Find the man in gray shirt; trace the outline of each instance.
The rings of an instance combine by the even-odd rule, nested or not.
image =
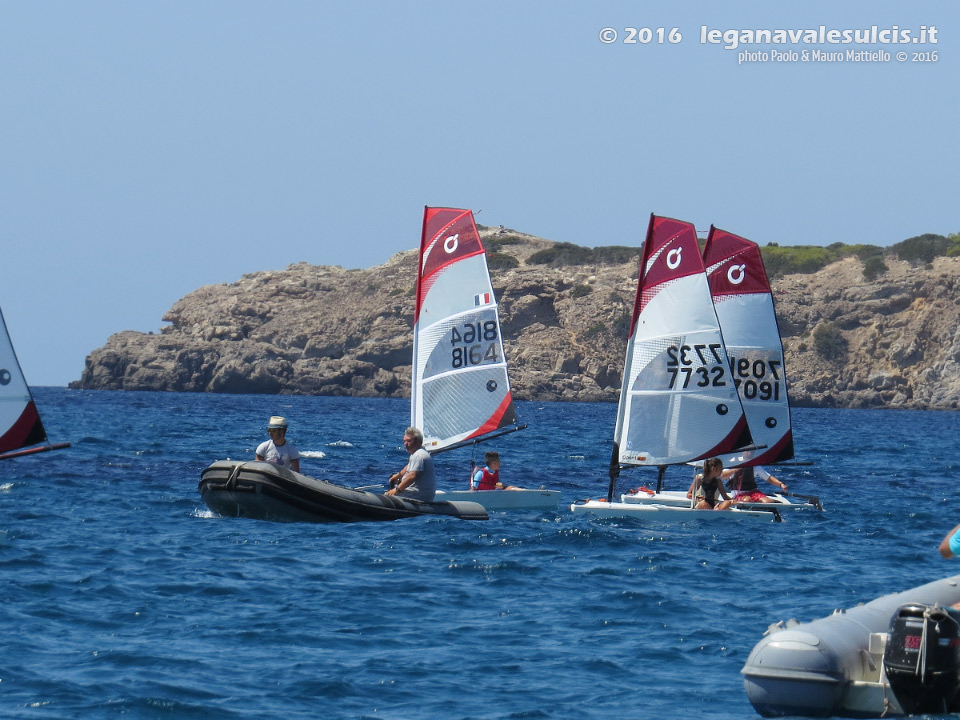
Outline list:
[[[423,447],[423,434],[417,427],[410,427],[404,432],[403,443],[406,450],[411,456],[407,465],[401,471],[390,476],[389,480],[390,488],[385,495],[395,495],[405,498],[433,502],[436,490],[436,481],[433,461],[431,456]]]

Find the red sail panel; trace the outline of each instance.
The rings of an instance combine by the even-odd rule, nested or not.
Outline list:
[[[47,438],[45,431],[34,402],[30,400],[17,420],[0,438],[0,452],[5,452],[44,442]]]
[[[631,335],[642,310],[665,284],[680,278],[705,272],[694,225],[690,223],[665,217],[659,217],[651,214],[646,240],[643,247],[637,293],[631,327]]]
[[[711,292],[714,297],[726,295],[737,295],[770,292],[770,286],[763,264],[759,246],[754,242],[711,226],[703,253],[703,262],[708,271]],[[711,271],[714,267],[723,264],[720,272]]]
[[[480,427],[466,438],[467,440],[476,438],[514,424],[516,420],[512,397],[509,393],[503,400],[500,405],[490,418]]]
[[[764,450],[756,457],[746,464],[751,465],[768,465],[787,461],[794,458],[795,452],[791,428],[778,442],[768,449]]]
[[[722,441],[705,453],[693,460],[701,460],[726,454],[746,445],[752,444],[753,440],[746,417],[742,416],[734,428]]]
[[[415,321],[419,318],[422,302],[436,273],[449,264],[485,252],[471,210],[448,208],[435,208],[425,207],[419,257],[419,268],[416,293]]]

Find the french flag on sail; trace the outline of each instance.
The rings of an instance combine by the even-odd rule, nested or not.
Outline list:
[[[491,303],[491,294],[488,292],[475,295],[475,306],[487,305]]]

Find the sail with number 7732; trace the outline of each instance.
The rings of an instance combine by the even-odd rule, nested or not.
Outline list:
[[[630,337],[628,342],[611,464],[669,466],[722,454],[751,443],[743,408],[732,380],[726,350],[706,278],[695,229],[691,223],[652,215],[643,249]]]

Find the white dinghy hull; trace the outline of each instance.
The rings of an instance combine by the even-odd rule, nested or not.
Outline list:
[[[466,501],[481,504],[488,512],[495,511],[531,510],[542,511],[557,511],[560,498],[561,491],[537,489],[521,489],[517,490],[445,491],[437,491],[435,501]]]
[[[662,491],[658,493],[651,493],[640,491],[635,493],[621,495],[621,502],[625,503],[646,505],[651,504],[688,508],[690,504],[690,500],[684,491]],[[768,496],[776,502],[770,503],[745,503],[737,506],[741,509],[755,509],[764,505],[769,505],[781,511],[788,510],[815,509],[815,505],[809,502],[795,503],[780,494],[772,494]]]
[[[598,517],[635,517],[653,521],[715,521],[746,519],[765,521],[779,521],[783,519],[771,504],[768,509],[752,509],[746,510],[733,508],[722,511],[693,509],[689,507],[689,499],[686,507],[680,507],[667,505],[614,502],[608,502],[604,500],[588,500],[572,504],[569,510],[575,514],[583,514]]]

